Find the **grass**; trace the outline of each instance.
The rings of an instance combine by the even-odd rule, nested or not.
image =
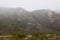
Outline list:
[[[60,34],[56,33],[34,33],[30,34],[26,35],[28,34],[17,34],[11,36],[13,37],[1,37],[0,40],[60,40]]]

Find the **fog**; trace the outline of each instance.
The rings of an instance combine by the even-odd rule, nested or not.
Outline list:
[[[4,7],[13,8],[21,7],[29,11],[31,11],[41,9],[48,9],[55,10],[59,10],[60,9],[60,5],[58,4],[60,4],[60,0],[0,0],[0,7]]]

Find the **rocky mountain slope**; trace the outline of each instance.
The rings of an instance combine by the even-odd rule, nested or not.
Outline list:
[[[0,33],[5,34],[11,34],[17,32],[25,32],[29,33],[34,32],[60,32],[60,14],[54,11],[45,9],[39,10],[37,10],[30,12],[27,11],[22,8],[0,8]]]

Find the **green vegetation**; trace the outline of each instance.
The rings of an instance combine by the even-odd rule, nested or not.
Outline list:
[[[0,40],[60,40],[60,34],[58,33],[33,33],[29,34],[21,33],[20,34],[18,33],[16,34],[15,34],[11,37],[1,37]]]

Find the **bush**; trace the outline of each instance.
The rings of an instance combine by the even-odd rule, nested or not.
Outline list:
[[[14,34],[15,37],[20,38],[25,38],[26,36],[26,34],[24,33],[18,33]]]
[[[17,37],[20,38],[25,38],[26,36],[26,34],[20,33],[22,34],[17,34]]]

